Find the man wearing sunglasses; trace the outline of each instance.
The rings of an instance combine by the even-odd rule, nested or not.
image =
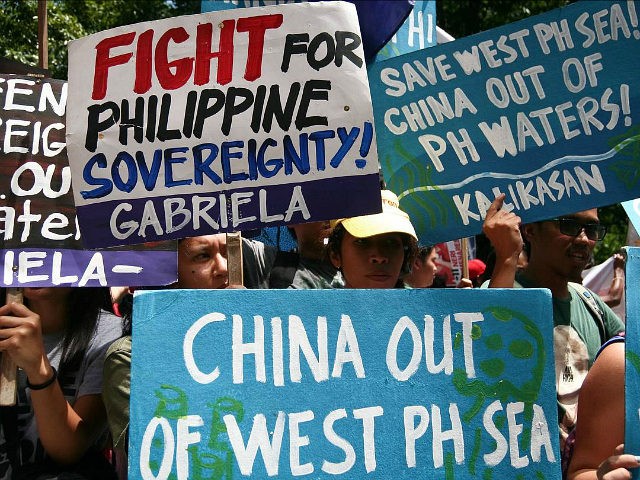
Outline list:
[[[561,441],[561,449],[564,458],[572,442],[564,442],[575,427],[579,390],[601,344],[624,329],[624,324],[608,306],[595,294],[572,280],[581,278],[581,274],[589,262],[596,243],[606,236],[606,227],[600,224],[596,208],[528,224],[521,225],[520,216],[502,209],[505,196],[501,195],[494,200],[486,215],[483,230],[495,249],[496,263],[488,287],[493,288],[548,288],[552,293],[554,328],[554,346]],[[517,260],[525,244],[528,249],[529,258],[528,265],[517,272]]]

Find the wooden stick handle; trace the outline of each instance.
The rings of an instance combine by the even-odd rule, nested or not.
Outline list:
[[[462,277],[469,279],[468,256],[468,238],[461,238],[462,268]]]
[[[15,405],[16,401],[17,387],[17,366],[9,354],[5,353],[1,355],[0,368],[0,406],[10,406]],[[9,303],[23,303],[22,289],[18,288],[8,288],[6,302]]]
[[[243,284],[243,276],[242,241],[241,232],[230,232],[226,234],[227,246],[227,258],[228,280],[228,284],[238,286]]]

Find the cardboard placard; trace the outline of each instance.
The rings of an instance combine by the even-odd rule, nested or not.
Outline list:
[[[634,455],[640,450],[640,394],[640,336],[640,295],[638,287],[640,283],[640,247],[626,247],[627,254],[625,278],[626,322],[625,351],[626,360],[625,367],[625,451]],[[633,479],[640,479],[640,474],[637,469],[630,469]]]
[[[165,242],[133,248],[93,251],[84,249],[71,190],[72,181],[65,142],[65,127],[68,87],[65,81],[4,74],[0,74],[0,213],[0,285],[5,287],[163,285],[177,280],[176,242]]]
[[[313,478],[518,478],[560,478],[550,292],[546,290],[438,290],[416,289],[412,290],[217,290],[184,290],[135,292],[134,311],[129,479],[173,478],[290,478],[312,474]]]
[[[505,207],[529,222],[640,197],[640,130],[640,70],[632,68],[640,54],[639,1],[580,1],[566,7],[451,42],[372,65],[369,70],[380,160],[387,184],[400,198],[401,207],[410,214],[422,243],[430,244],[479,234],[488,206],[499,193],[506,194]]]
[[[230,10],[172,18],[111,29],[69,43],[70,108],[67,138],[74,181],[74,197],[87,246],[107,246],[290,224],[379,212],[381,207],[373,117],[365,64],[355,7],[345,2],[319,2]]]

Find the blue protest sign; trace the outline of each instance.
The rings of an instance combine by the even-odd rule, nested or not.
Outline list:
[[[416,0],[413,8],[405,21],[396,32],[390,41],[376,54],[375,61],[378,62],[386,60],[393,57],[420,50],[433,46],[437,44],[436,21],[436,0]]]
[[[67,83],[59,80],[0,74],[0,287],[90,286],[114,286],[165,285],[177,280],[176,242],[160,242],[135,247],[99,250],[84,250],[71,188],[71,173],[67,156],[65,141]]]
[[[629,66],[636,64],[639,52],[638,1],[583,1],[492,30],[372,65],[369,70],[380,160],[387,184],[399,196],[402,209],[410,213],[421,241],[429,244],[479,234],[488,205],[500,193],[506,194],[506,206],[528,222],[640,197],[639,129],[640,71]]]
[[[640,390],[640,295],[638,288],[640,281],[640,247],[627,247],[625,296],[626,304],[626,331],[625,354],[626,358],[625,369],[625,451],[636,455],[640,450],[640,395],[637,394]],[[638,469],[631,469],[634,480],[640,478]]]
[[[129,479],[274,477],[285,479],[312,474],[314,478],[435,478],[560,478],[550,293],[546,290],[414,290],[217,290],[178,290],[135,292],[134,309]]]
[[[636,231],[640,231],[640,199],[634,199],[621,203],[631,223]]]

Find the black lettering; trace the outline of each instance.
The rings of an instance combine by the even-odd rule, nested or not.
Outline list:
[[[118,121],[120,117],[119,109],[116,103],[112,102],[107,102],[97,105],[92,105],[88,107],[87,132],[85,142],[85,148],[91,152],[95,152],[97,146],[98,134],[103,131],[115,125]],[[100,121],[101,113],[110,111],[110,115],[104,120]]]
[[[307,116],[309,107],[312,100],[328,100],[328,93],[331,89],[331,82],[327,80],[310,80],[305,83],[296,118],[296,129],[301,130],[304,128],[316,125],[328,126],[328,121],[326,116]]]

